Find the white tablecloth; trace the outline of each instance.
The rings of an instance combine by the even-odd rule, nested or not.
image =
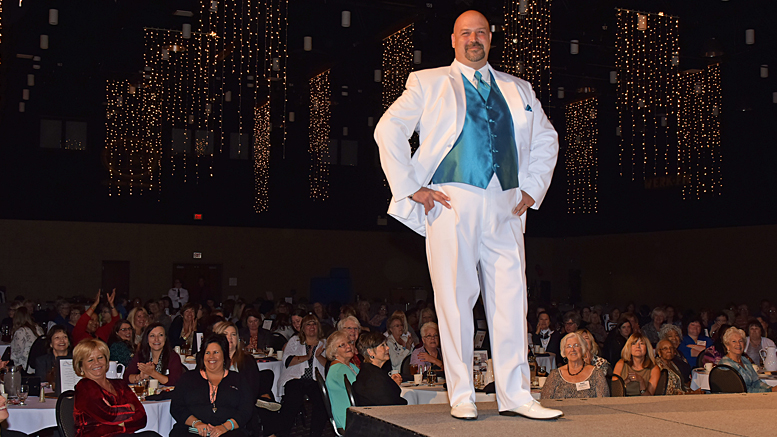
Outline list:
[[[401,387],[401,396],[408,401],[408,405],[431,404],[449,404],[448,392],[441,386],[436,386],[432,387],[426,386]],[[496,402],[496,394],[487,394],[483,392],[476,392],[476,402]],[[533,398],[539,399],[541,393],[533,391],[532,394]]]
[[[274,396],[277,401],[280,401],[281,397],[283,394],[283,388],[278,385],[283,365],[281,361],[275,361],[273,362],[257,362],[257,366],[259,370],[271,370],[274,374],[274,378],[272,390]],[[183,364],[187,369],[192,370],[196,368],[196,364],[192,362],[184,362]]]
[[[548,356],[539,356],[535,357],[537,362],[538,366],[542,366],[545,367],[547,372],[550,373],[550,371],[557,368],[556,361],[556,354],[548,352]]]
[[[700,388],[706,391],[710,391],[709,384],[709,374],[704,370],[693,369],[692,374],[692,380],[690,386],[692,390],[696,390]],[[759,375],[764,382],[772,387],[777,386],[777,379],[770,378]]]
[[[46,402],[40,403],[37,397],[29,397],[25,406],[8,405],[9,416],[7,422],[8,430],[17,431],[27,434],[35,433],[47,428],[56,427],[56,398],[47,398]],[[175,422],[170,413],[170,400],[154,402],[143,402],[147,417],[147,427],[142,430],[154,431],[164,436],[169,435]]]

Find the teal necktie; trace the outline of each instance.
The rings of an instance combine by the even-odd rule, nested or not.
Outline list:
[[[490,92],[490,86],[482,78],[482,74],[477,70],[474,75],[477,82],[477,89],[479,93],[486,102]]]

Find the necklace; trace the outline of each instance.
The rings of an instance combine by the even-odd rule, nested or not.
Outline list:
[[[209,399],[211,403],[213,413],[217,413],[217,408],[215,404],[218,388],[218,384],[214,385],[207,376],[206,372],[202,369],[201,374],[208,382],[209,386]],[[228,370],[225,370],[222,379],[227,376]]]
[[[585,362],[584,362],[582,367],[581,368],[577,373],[573,373],[571,372],[571,368],[569,364],[567,364],[568,370],[568,372],[570,376],[574,376],[578,375],[582,372],[585,367]]]

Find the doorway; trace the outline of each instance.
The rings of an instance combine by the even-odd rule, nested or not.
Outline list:
[[[130,286],[130,261],[102,260],[102,272],[101,287],[104,293],[109,293],[115,288],[117,297],[121,296],[129,298]]]
[[[222,265],[218,264],[174,264],[172,273],[171,286],[176,279],[181,280],[183,288],[189,290],[189,302],[203,303],[207,299],[212,299],[218,304],[221,298],[222,274]]]

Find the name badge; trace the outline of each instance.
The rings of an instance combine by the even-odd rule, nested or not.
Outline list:
[[[576,383],[576,387],[577,391],[587,390],[590,389],[590,382],[586,380],[582,382]]]
[[[706,341],[702,340],[698,340],[697,339],[696,344],[699,345],[706,347]]]

